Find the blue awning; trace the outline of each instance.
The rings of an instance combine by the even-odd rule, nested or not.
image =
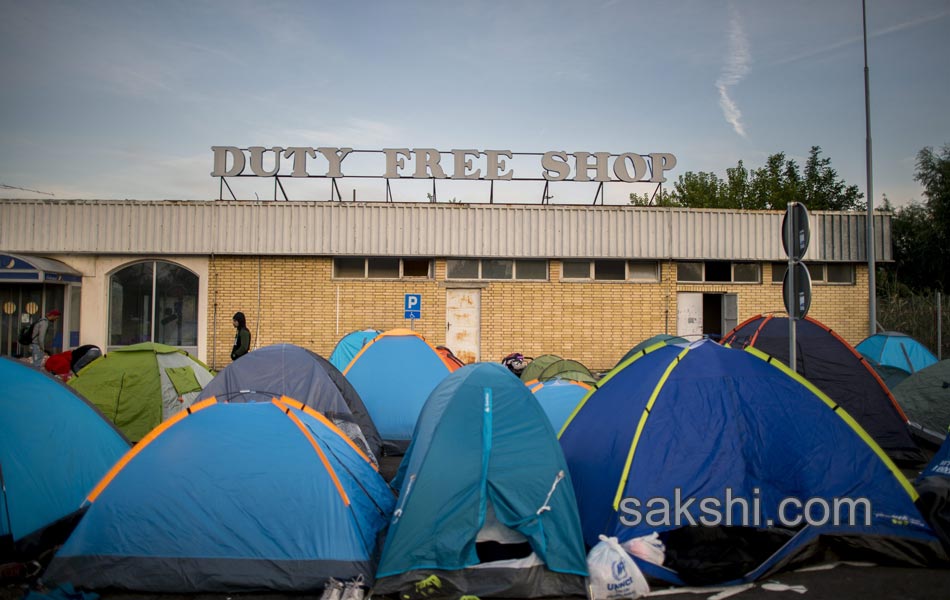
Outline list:
[[[82,274],[78,271],[59,261],[47,258],[0,253],[0,282],[29,283],[57,282],[62,283],[82,283]]]

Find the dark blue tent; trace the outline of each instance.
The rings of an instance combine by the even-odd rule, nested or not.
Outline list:
[[[23,363],[0,357],[0,380],[3,384],[0,394],[0,559],[25,559],[62,542],[74,524],[85,496],[129,448],[129,444],[118,430],[90,403],[56,379]]]
[[[127,455],[88,496],[89,510],[44,573],[44,583],[51,586],[68,582],[91,590],[108,588],[173,593],[258,591],[314,592],[321,589],[329,578],[347,579],[360,575],[371,585],[375,571],[376,536],[388,520],[395,503],[393,493],[365,455],[324,416],[292,400],[231,404],[209,400],[197,403],[156,428]]]
[[[837,334],[824,325],[810,317],[796,321],[796,371],[843,407],[895,461],[905,464],[919,465],[925,461],[925,457],[912,438],[908,426],[908,419],[883,381],[866,359]],[[723,343],[739,348],[754,347],[786,364],[789,360],[789,322],[787,318],[770,315],[760,315],[743,322],[723,338]]]
[[[231,402],[269,401],[275,397],[288,396],[327,416],[356,441],[365,445],[377,459],[381,454],[381,440],[374,424],[356,390],[337,368],[318,354],[292,344],[276,344],[252,351],[221,370],[199,395],[198,400],[214,397]]]
[[[812,550],[820,535],[846,540],[846,546],[919,565],[923,557],[939,557],[941,552],[931,531],[914,506],[915,491],[898,469],[847,412],[807,381],[755,349],[740,351],[702,340],[686,347],[658,345],[633,358],[627,365],[608,374],[582,402],[559,436],[573,479],[586,543],[594,545],[600,534],[619,537],[621,542],[657,532],[666,540],[668,552],[665,567],[643,563],[645,572],[675,583],[705,583],[757,579],[784,566]],[[841,521],[822,523],[821,506],[834,506]],[[840,499],[868,499],[855,505],[835,504]],[[684,513],[668,511],[675,506],[685,507]]]
[[[432,574],[441,580],[441,597],[470,595],[517,598],[583,595],[586,559],[570,477],[552,426],[529,389],[504,366],[492,362],[465,366],[443,380],[429,396],[418,421],[412,441],[393,484],[400,489],[400,501],[389,528],[377,576],[376,594],[403,592]]]
[[[944,432],[944,441],[930,462],[915,482],[916,489],[920,495],[916,503],[921,512],[930,524],[948,552],[950,552],[950,437]]]

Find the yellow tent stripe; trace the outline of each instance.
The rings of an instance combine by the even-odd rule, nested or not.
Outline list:
[[[680,361],[690,349],[690,346],[681,351],[667,367],[654,389],[641,416],[632,442],[629,451],[615,496],[613,504],[614,510],[618,510],[627,481],[635,452],[649,415],[659,394],[673,370]]]
[[[664,341],[660,341],[643,349],[618,365],[597,382],[582,398],[575,407],[566,420],[558,434],[559,439],[573,420],[594,392],[605,384],[624,368],[636,360],[647,354],[667,345]]]
[[[919,495],[900,470],[880,447],[876,442],[848,412],[808,380],[777,359],[750,345],[745,351],[765,361],[785,373],[804,386],[822,400],[833,412],[849,425],[885,464],[911,498],[916,501]]]

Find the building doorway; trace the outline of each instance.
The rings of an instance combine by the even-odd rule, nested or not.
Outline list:
[[[467,364],[478,362],[480,357],[480,289],[446,289],[446,346],[463,362]]]
[[[738,311],[737,294],[720,293],[680,292],[677,296],[677,335],[691,340],[695,340],[701,337],[708,337],[718,340],[736,326],[738,322]]]

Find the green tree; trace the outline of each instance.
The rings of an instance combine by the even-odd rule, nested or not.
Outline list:
[[[769,156],[762,167],[749,171],[740,159],[736,167],[727,169],[725,182],[712,172],[688,172],[678,177],[671,195],[677,205],[692,208],[718,208],[752,210],[784,210],[790,201],[800,201],[813,210],[857,210],[865,208],[861,201],[862,195],[855,185],[846,185],[831,166],[831,158],[822,156],[820,146],[813,146],[810,150],[803,174],[796,162],[781,152]],[[642,201],[631,196],[631,201],[635,204]]]
[[[817,146],[813,146],[805,165],[803,187],[802,186],[803,201],[808,208],[814,210],[865,210],[866,206],[861,200],[863,196],[856,185],[846,186],[844,182],[838,178],[837,172],[830,165],[831,161],[829,157],[820,157],[821,149]]]

